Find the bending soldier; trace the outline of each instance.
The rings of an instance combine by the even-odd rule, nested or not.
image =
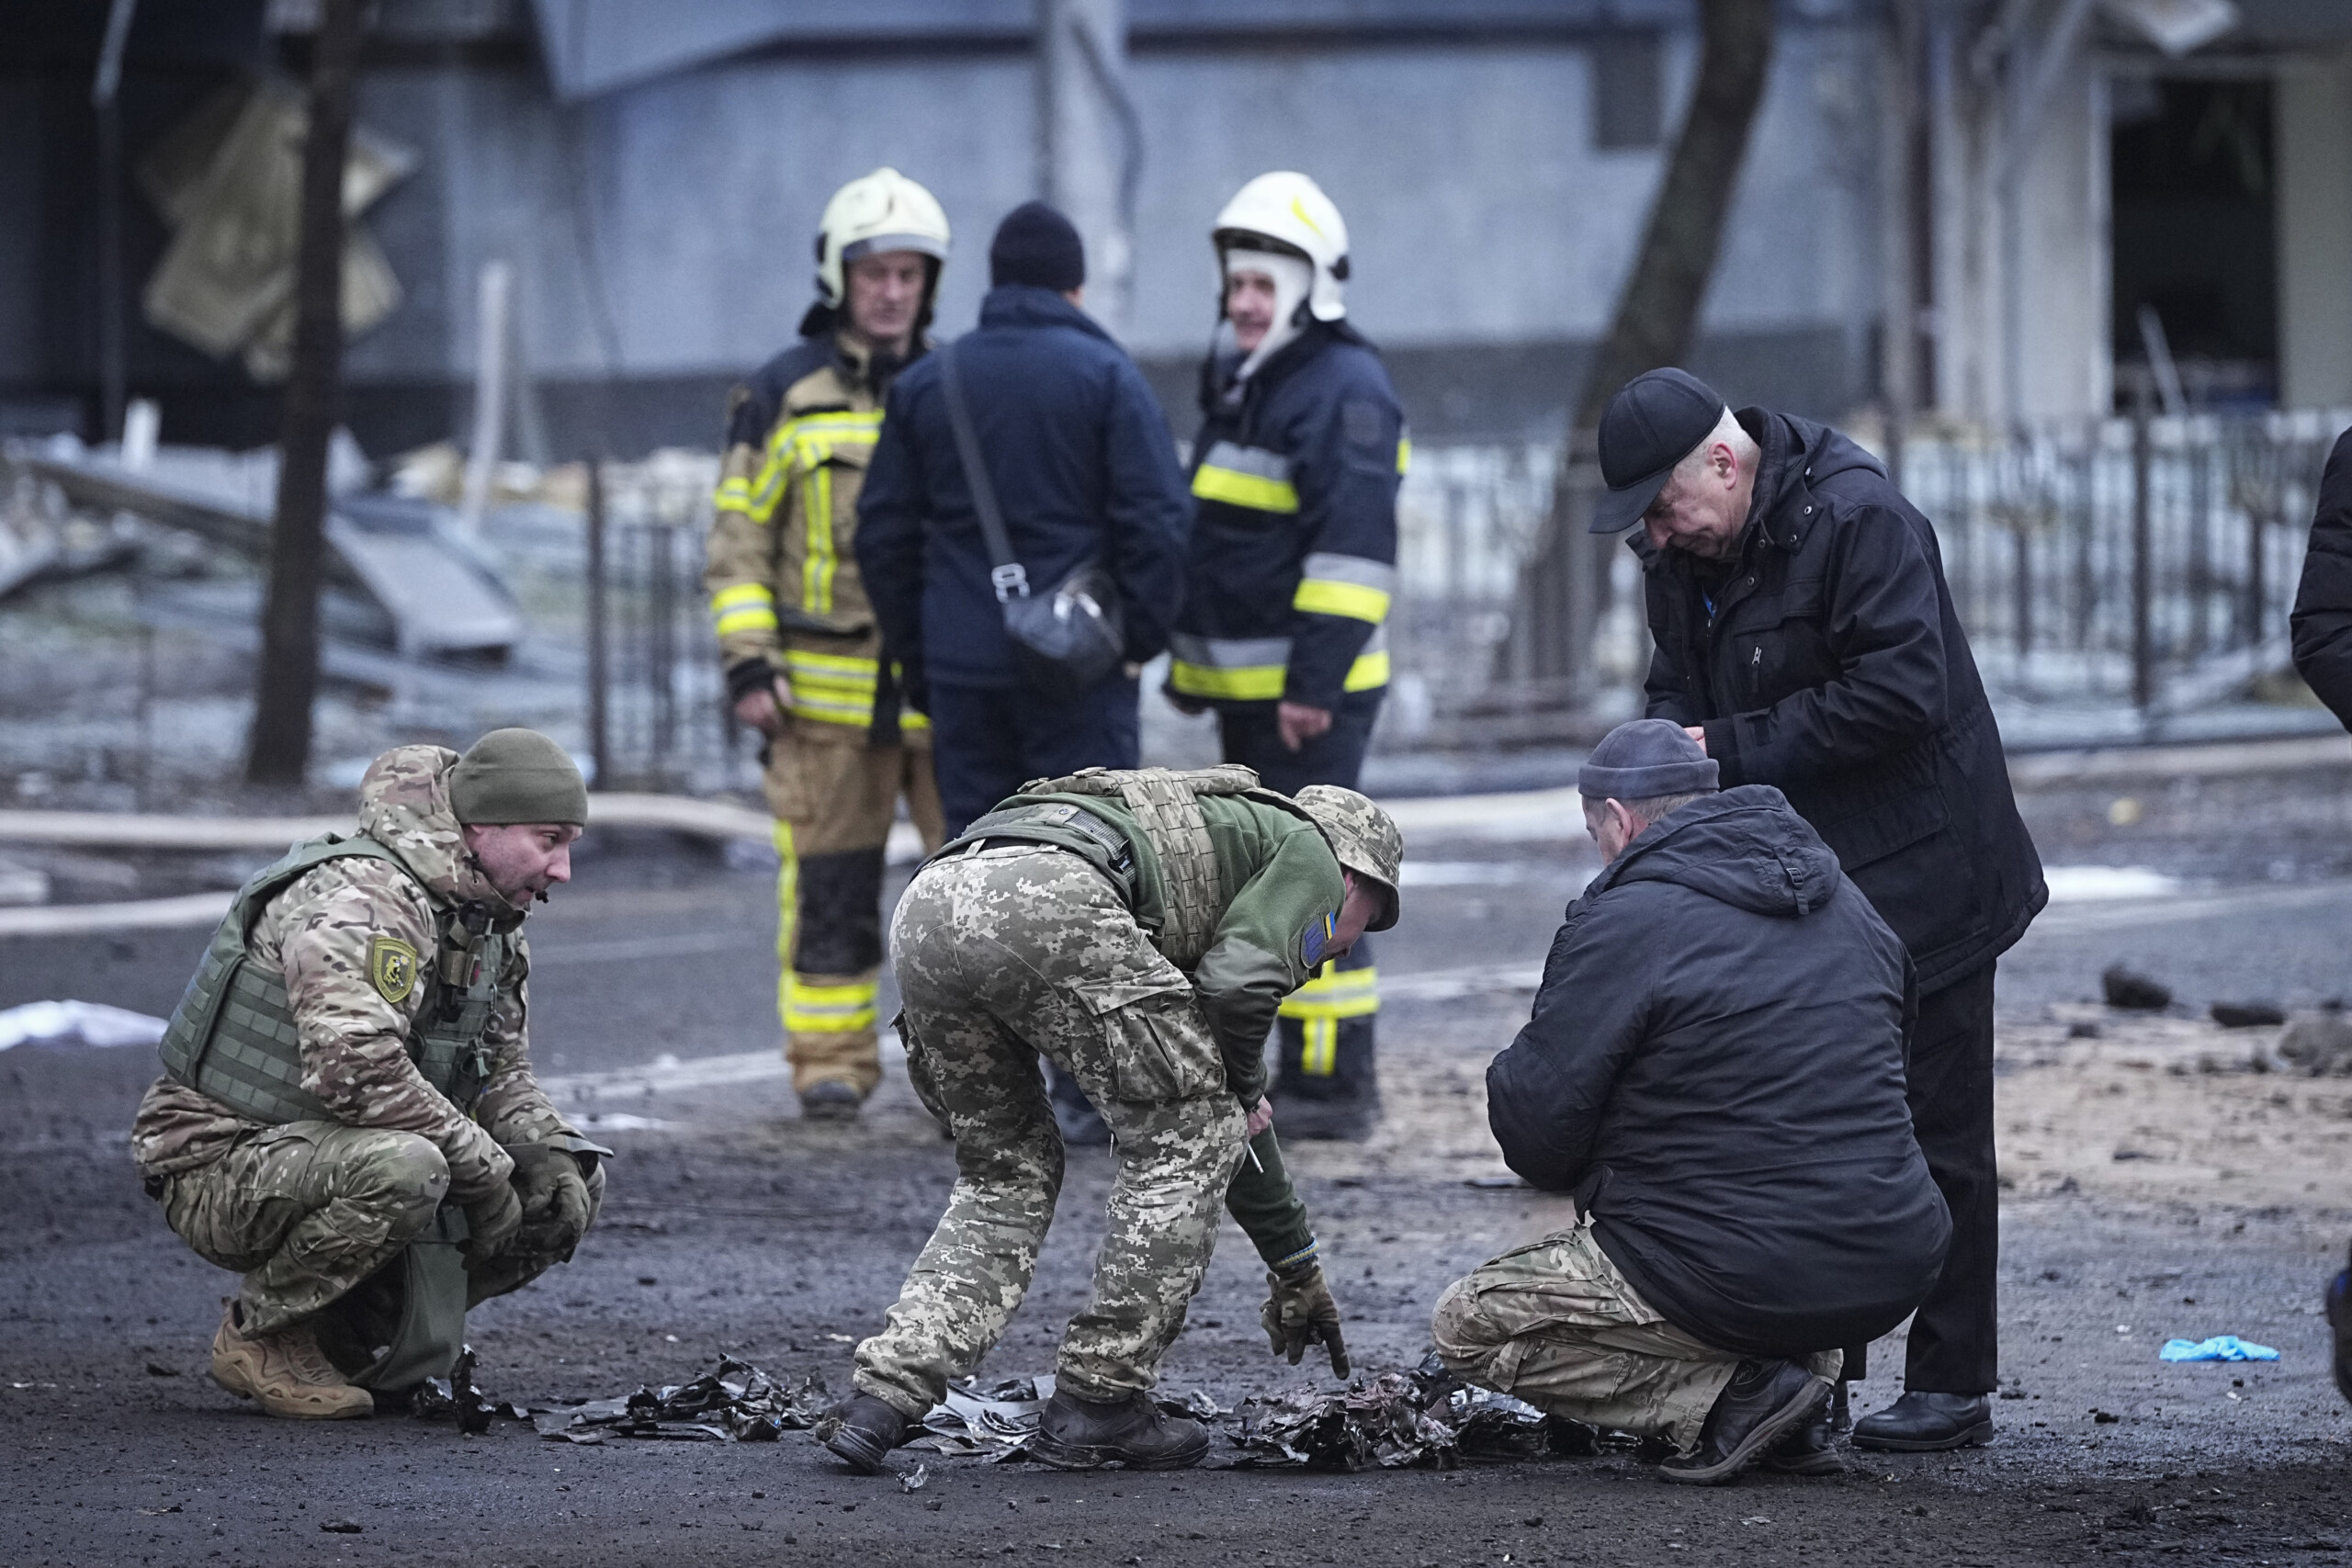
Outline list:
[[[912,1083],[956,1137],[959,1180],[882,1332],[859,1345],[854,1394],[819,1430],[833,1451],[868,1472],[995,1343],[1025,1294],[1059,1190],[1064,1152],[1036,1063],[1039,1055],[1073,1076],[1113,1128],[1118,1168],[1090,1303],[1069,1325],[1037,1456],[1062,1468],[1178,1468],[1197,1462],[1209,1445],[1204,1426],[1159,1413],[1148,1393],[1211,1258],[1221,1199],[1270,1266],[1266,1327],[1295,1364],[1310,1341],[1327,1345],[1336,1373],[1348,1372],[1340,1325],[1306,1212],[1290,1185],[1264,1100],[1264,1043],[1280,1001],[1363,934],[1395,924],[1402,840],[1388,816],[1355,792],[1317,785],[1292,800],[1258,787],[1250,770],[1232,766],[1195,773],[1093,771],[1035,784],[978,820],[920,871],[898,907],[892,932]]]
[[[245,1276],[225,1307],[211,1353],[214,1380],[276,1416],[311,1419],[364,1416],[455,1364],[468,1309],[569,1259],[602,1203],[601,1149],[566,1122],[534,1080],[526,1043],[527,945],[519,928],[530,902],[570,877],[569,850],[586,817],[586,791],[575,764],[551,739],[526,729],[488,734],[464,756],[425,744],[399,747],[376,759],[362,783],[359,833],[300,843],[242,888],[169,1023],[161,1049],[165,1074],[146,1093],[131,1134],[136,1166],[172,1229],[209,1261]]]
[[[800,338],[735,392],[704,577],[737,717],[764,736],[764,786],[779,855],[778,1005],[796,1089],[808,1117],[853,1121],[881,1077],[876,1025],[885,846],[901,795],[928,846],[943,837],[927,720],[903,705],[896,672],[884,667],[878,633],[854,549],[859,496],[883,421],[883,398],[899,368],[922,356],[950,235],[944,211],[922,186],[886,166],[842,186],[826,206],[818,238],[820,299],[802,320]]]

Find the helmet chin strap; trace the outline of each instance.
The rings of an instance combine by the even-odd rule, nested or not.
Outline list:
[[[1220,253],[1224,274],[1229,278],[1238,254],[1247,258],[1245,270],[1263,272],[1273,281],[1275,297],[1272,321],[1264,337],[1236,369],[1235,382],[1244,381],[1268,359],[1301,333],[1305,324],[1306,306],[1314,278],[1313,264],[1296,255],[1254,250],[1238,253],[1229,247]]]

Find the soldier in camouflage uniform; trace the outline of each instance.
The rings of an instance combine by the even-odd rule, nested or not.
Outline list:
[[[1315,785],[1294,801],[1261,788],[1246,767],[1190,773],[1093,771],[1027,785],[930,860],[899,904],[891,933],[912,1083],[957,1139],[959,1179],[883,1331],[857,1348],[856,1396],[833,1411],[820,1435],[838,1454],[867,1471],[994,1345],[1024,1295],[1056,1203],[1064,1154],[1036,1058],[1073,1075],[1112,1127],[1119,1167],[1090,1303],[1070,1321],[1035,1451],[1057,1467],[1180,1468],[1206,1452],[1206,1428],[1158,1412],[1148,1393],[1210,1259],[1221,1201],[1249,1233],[1270,1269],[1265,1322],[1272,1347],[1296,1363],[1308,1343],[1322,1341],[1345,1377],[1345,1350],[1306,1213],[1287,1179],[1264,1100],[1264,1043],[1281,1002],[1364,932],[1396,921],[1401,840],[1387,815],[1354,791]]]
[[[526,729],[488,735],[463,757],[434,745],[400,746],[376,760],[362,782],[359,832],[300,844],[243,889],[170,1022],[163,1046],[165,1073],[144,1096],[131,1134],[136,1167],[172,1228],[205,1259],[245,1276],[225,1307],[211,1355],[214,1379],[278,1416],[351,1417],[450,1367],[468,1306],[515,1289],[571,1253],[602,1201],[601,1153],[554,1109],[533,1077],[526,1040],[528,950],[519,929],[529,903],[569,876],[569,848],[585,820],[586,795],[578,770],[554,742]]]

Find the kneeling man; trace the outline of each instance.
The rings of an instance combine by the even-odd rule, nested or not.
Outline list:
[[[1578,778],[1589,829],[1608,862],[1556,933],[1530,1021],[1487,1072],[1490,1123],[1509,1165],[1537,1188],[1574,1193],[1578,1218],[1571,1228],[1505,1253],[1451,1287],[1435,1309],[1434,1340],[1455,1373],[1552,1412],[1675,1444],[1660,1475],[1677,1483],[1724,1483],[1759,1457],[1798,1472],[1838,1468],[1815,1417],[1828,1399],[1841,1346],[1864,1343],[1901,1323],[1936,1280],[1951,1224],[1913,1134],[1904,1090],[1911,988],[1906,951],[1776,788],[1753,784],[1718,793],[1716,765],[1677,724],[1648,718],[1618,727],[1595,749]]]
[[[137,1168],[171,1228],[209,1261],[244,1276],[224,1310],[211,1354],[214,1380],[277,1416],[360,1417],[452,1370],[469,1306],[515,1289],[571,1255],[601,1205],[601,1153],[558,1112],[534,1079],[526,1044],[525,910],[570,874],[570,847],[585,822],[587,796],[579,770],[551,739],[522,728],[485,735],[464,757],[433,745],[401,745],[376,759],[362,782],[359,831],[300,843],[241,889],[169,1023],[161,1046],[164,1073],[146,1094],[131,1134]]]

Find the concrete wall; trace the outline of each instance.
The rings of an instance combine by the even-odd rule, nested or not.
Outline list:
[[[2352,400],[2352,60],[2340,55],[2290,67],[2278,81],[2276,103],[2278,195],[2280,402],[2288,407],[2339,407]]]
[[[361,118],[424,152],[422,172],[371,219],[411,296],[391,322],[352,348],[349,372],[361,391],[462,384],[474,360],[472,278],[484,260],[505,255],[519,270],[526,355],[544,377],[673,385],[695,400],[784,343],[809,300],[815,214],[838,183],[888,161],[937,192],[957,235],[940,304],[943,331],[967,330],[984,288],[988,235],[1035,180],[1035,78],[1024,55],[978,51],[944,57],[739,60],[559,107],[531,73],[474,69],[383,71],[364,81]],[[1556,423],[1589,344],[1604,328],[1663,164],[1664,148],[1603,152],[1593,145],[1591,51],[1569,42],[1151,51],[1129,62],[1147,145],[1127,342],[1181,403],[1182,367],[1205,344],[1215,301],[1207,223],[1232,189],[1266,167],[1302,166],[1326,185],[1349,219],[1354,266],[1351,314],[1373,338],[1416,365],[1462,419],[1506,434]],[[1796,26],[1786,29],[1703,323],[1707,355],[1742,378],[1728,392],[1837,415],[1862,393],[1877,287],[1871,38],[1861,29]],[[1687,33],[1666,46],[1667,133],[1678,123],[1696,49]]]

